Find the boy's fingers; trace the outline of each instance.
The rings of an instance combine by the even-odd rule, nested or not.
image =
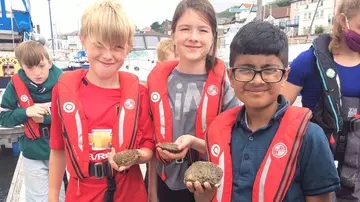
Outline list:
[[[195,187],[196,192],[200,193],[204,193],[204,190],[200,182],[196,181],[194,184],[194,189]]]
[[[211,183],[206,182],[205,181],[204,186],[206,190],[211,190],[212,188],[213,187],[209,184]]]
[[[115,162],[111,160],[109,160],[109,162],[112,168],[118,171],[119,171],[119,168]]]
[[[170,158],[164,153],[164,149],[163,151],[162,149],[158,147],[157,150],[159,154],[162,158],[166,159]]]

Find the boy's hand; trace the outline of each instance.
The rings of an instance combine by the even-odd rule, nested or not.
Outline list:
[[[48,112],[48,110],[44,107],[41,105],[36,104],[32,106],[27,108],[26,110],[26,114],[27,116],[33,118],[31,117],[36,117],[40,118],[47,114]]]
[[[215,187],[213,187],[207,182],[204,183],[203,186],[199,183],[201,182],[196,181],[195,183],[187,182],[186,181],[186,185],[190,192],[194,193],[195,200],[198,202],[211,202],[215,194],[217,189],[220,185],[221,184],[216,184]]]
[[[108,160],[112,168],[120,172],[127,170],[132,166],[139,163],[138,162],[138,161],[133,162],[130,164],[126,166],[121,166],[119,167],[115,162],[113,159],[116,153],[115,149],[112,146],[110,154],[109,152],[108,155]],[[146,155],[145,152],[140,149],[136,150],[139,152],[139,160],[143,158],[142,157]]]
[[[177,159],[181,159],[185,157],[188,151],[191,147],[194,136],[190,135],[182,135],[184,136],[180,136],[174,143],[178,145],[178,149],[182,151],[181,152],[176,154],[165,150],[160,149],[162,148],[157,147],[157,150],[160,156],[165,159],[173,159],[171,160]]]
[[[36,123],[43,123],[44,121],[44,117],[32,117],[33,121]]]

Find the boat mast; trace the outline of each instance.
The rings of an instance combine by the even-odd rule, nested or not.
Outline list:
[[[315,12],[313,16],[311,24],[309,30],[309,32],[306,38],[305,43],[307,43],[308,38],[311,33],[312,28],[314,21],[314,20],[316,16],[316,14],[318,10],[318,8],[320,4],[320,2],[324,1],[322,0],[318,0],[318,1]]]
[[[54,42],[53,27],[52,20],[51,9],[51,5],[50,1],[52,0],[48,0],[49,14],[50,20],[50,24],[51,36],[52,46],[53,56],[55,56],[54,46]]]
[[[257,18],[256,16],[257,20],[262,21],[263,19],[263,11],[262,13],[263,8],[262,4],[262,0],[257,0]]]

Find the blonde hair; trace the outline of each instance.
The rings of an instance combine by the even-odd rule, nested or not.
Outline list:
[[[332,39],[329,45],[329,48],[330,52],[334,52],[335,49],[339,48],[340,45],[343,39],[343,29],[341,25],[340,19],[340,15],[343,14],[347,17],[347,20],[349,20],[359,14],[360,14],[360,1],[358,0],[341,0],[341,1],[337,6],[336,15],[335,15],[332,29],[331,33],[331,37]]]
[[[102,45],[112,45],[114,44],[123,46],[127,45],[131,48],[133,47],[133,43],[135,30],[133,24],[124,10],[122,5],[118,1],[114,0],[101,0],[96,2],[87,8],[82,16],[81,20],[81,24],[80,35],[84,37],[94,43],[102,43]]]
[[[173,40],[169,39],[162,39],[157,45],[157,51],[158,61],[161,62],[165,61],[170,54],[176,55],[175,54],[175,46]]]
[[[15,56],[18,61],[21,65],[25,65],[29,68],[36,66],[37,66],[45,59],[49,60],[50,62],[50,58],[48,52],[44,46],[40,43],[36,41],[27,41],[23,42],[15,48]]]

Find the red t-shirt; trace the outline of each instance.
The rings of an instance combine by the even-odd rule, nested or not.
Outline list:
[[[109,150],[107,142],[111,142],[111,136],[108,135],[114,126],[118,111],[118,104],[121,97],[121,89],[110,89],[102,88],[92,84],[88,81],[85,78],[79,88],[78,94],[87,120],[90,138],[88,142],[92,145],[89,158],[91,162],[103,162],[107,160],[106,154]],[[140,96],[140,102],[138,128],[136,139],[135,148],[148,148],[154,151],[155,143],[154,145],[152,123],[149,114],[149,104],[147,92],[145,87],[139,84]],[[128,192],[120,191],[119,201],[127,201],[126,198],[133,196],[132,189],[135,194],[141,192],[144,184],[140,170],[138,166],[132,166],[127,174],[117,174],[116,178],[117,184],[117,190],[120,186]],[[58,92],[56,85],[53,90],[52,105],[52,123],[50,139],[50,148],[53,150],[65,150],[65,145],[62,127],[62,123],[58,113],[58,104],[57,106]],[[97,180],[91,177],[81,181],[80,186],[81,192],[86,191],[86,198],[95,201],[103,199],[103,193],[106,189],[106,179]],[[83,196],[79,198],[75,196],[76,189],[67,189],[69,190],[66,196],[67,200],[84,200]],[[77,179],[71,178],[69,183],[69,187],[77,186]],[[96,185],[96,190],[87,190]],[[141,187],[138,183],[142,183]],[[71,164],[66,165],[71,167]]]

